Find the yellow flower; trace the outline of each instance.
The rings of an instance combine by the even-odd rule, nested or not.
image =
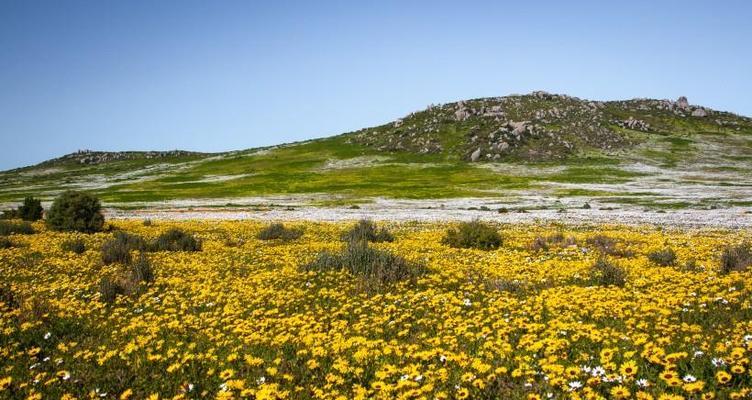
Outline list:
[[[620,370],[621,374],[627,376],[631,377],[635,376],[638,370],[638,366],[637,366],[636,362],[635,362],[631,360],[626,362],[621,365]]]
[[[120,400],[127,400],[132,396],[133,392],[131,389],[126,389],[119,397]]]
[[[456,398],[462,400],[462,399],[466,399],[469,395],[469,393],[468,389],[464,388],[459,388],[456,392]]]
[[[225,381],[233,377],[234,375],[234,370],[232,369],[226,369],[222,371],[221,371],[219,375],[220,379],[225,380]]]
[[[719,383],[724,384],[728,383],[731,379],[731,375],[724,371],[718,371],[716,374],[716,379]]]
[[[13,379],[11,379],[13,378],[9,376],[1,379],[0,380],[0,391],[3,391],[7,389],[11,384]]]
[[[620,386],[613,387],[610,391],[611,396],[616,399],[624,399],[628,398],[631,394],[629,390],[625,387],[620,385]]]

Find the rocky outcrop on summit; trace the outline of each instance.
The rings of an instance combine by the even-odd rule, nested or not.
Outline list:
[[[676,100],[637,99],[622,101],[591,101],[565,95],[537,91],[530,94],[466,100],[429,107],[423,111],[412,113],[392,123],[347,134],[350,142],[374,147],[382,151],[406,151],[418,153],[440,153],[470,161],[519,160],[526,161],[540,161],[559,160],[584,152],[596,151],[611,153],[633,146],[644,139],[644,134],[659,134],[674,131],[676,118],[693,118],[718,127],[729,127],[745,118],[692,105],[684,95]]]
[[[190,156],[203,155],[204,153],[185,151],[181,150],[161,151],[134,151],[112,152],[85,150],[80,150],[73,153],[68,154],[58,158],[46,161],[40,165],[59,163],[62,162],[73,162],[85,165],[94,165],[117,161],[137,159],[150,159],[169,158]]]

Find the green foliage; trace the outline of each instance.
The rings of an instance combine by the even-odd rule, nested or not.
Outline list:
[[[26,221],[36,221],[42,218],[43,212],[43,208],[41,204],[41,201],[30,196],[26,196],[24,200],[23,204],[18,208],[17,213],[20,218]]]
[[[385,228],[377,229],[376,225],[370,220],[362,219],[353,228],[343,234],[341,240],[348,242],[390,242],[394,241],[393,235]]]
[[[752,243],[745,242],[735,246],[728,246],[722,251],[720,269],[721,273],[726,274],[733,272],[742,272],[747,270],[750,265],[752,265]]]
[[[17,209],[10,209],[6,210],[3,210],[0,214],[0,220],[6,220],[15,219],[19,218]]]
[[[626,282],[627,274],[624,268],[604,258],[600,258],[591,268],[590,273],[591,284],[606,286],[616,286],[623,287]]]
[[[676,264],[677,258],[676,254],[672,248],[668,247],[663,249],[650,252],[647,256],[650,261],[660,266],[672,266]]]
[[[262,229],[257,235],[258,240],[268,240],[281,239],[286,241],[289,240],[293,240],[299,238],[303,235],[303,231],[299,229],[287,228],[281,223],[273,223]]]
[[[61,245],[61,249],[64,251],[71,252],[77,254],[83,254],[86,250],[86,244],[82,239],[78,238],[79,239],[72,239],[64,241]]]
[[[33,234],[34,230],[32,226],[29,222],[19,222],[0,220],[0,235],[23,234]]]
[[[424,266],[410,262],[403,258],[384,250],[376,249],[369,246],[367,241],[349,241],[341,252],[334,253],[327,251],[321,252],[315,260],[301,267],[305,271],[326,271],[343,270],[359,278],[362,285],[368,291],[378,291],[398,282],[406,281],[414,283],[417,278],[427,272]]]
[[[502,244],[502,238],[495,227],[480,221],[476,220],[474,221],[460,223],[458,227],[448,229],[442,241],[442,243],[454,248],[474,248],[484,250],[491,250],[499,248]]]
[[[158,236],[153,242],[149,243],[147,247],[148,251],[201,251],[202,245],[200,241],[193,236],[178,228],[173,228]]]
[[[75,231],[87,233],[97,232],[102,230],[104,223],[104,217],[101,211],[101,205],[99,199],[92,195],[83,192],[67,191],[55,199],[50,209],[47,214],[46,224],[51,230],[60,231]]]

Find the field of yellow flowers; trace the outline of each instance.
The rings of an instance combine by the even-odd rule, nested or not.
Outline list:
[[[378,292],[365,292],[347,272],[306,272],[299,267],[315,258],[320,251],[340,249],[340,236],[350,224],[291,222],[287,225],[303,229],[303,236],[291,241],[255,239],[263,224],[256,222],[156,222],[148,226],[139,221],[113,222],[114,228],[151,238],[175,226],[196,235],[203,243],[201,252],[156,252],[148,254],[156,279],[145,290],[109,303],[102,301],[96,285],[120,266],[102,264],[100,247],[113,233],[79,234],[50,232],[37,222],[35,235],[11,235],[16,247],[0,250],[0,303],[0,399],[191,399],[195,398],[318,399],[414,398],[435,399],[546,399],[551,398],[678,399],[749,398],[752,393],[752,271],[721,274],[718,270],[720,248],[752,238],[748,231],[686,230],[605,226],[567,227],[552,225],[499,226],[504,244],[497,250],[452,249],[440,241],[449,224],[388,223],[394,242],[372,244],[426,267],[427,272],[414,282],[404,282]],[[618,250],[605,257],[627,272],[625,286],[594,286],[585,278],[600,255],[587,239],[598,235],[614,239]],[[658,266],[645,256],[651,251],[670,246],[678,258],[674,266]],[[80,255],[60,249],[62,242],[81,237],[88,249]],[[531,247],[537,237],[566,236],[562,243],[541,248]]]

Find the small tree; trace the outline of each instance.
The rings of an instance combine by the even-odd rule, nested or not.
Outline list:
[[[39,199],[35,199],[34,197],[29,196],[24,199],[24,201],[22,205],[18,207],[17,215],[22,219],[26,221],[36,221],[42,218],[43,212],[43,208]]]
[[[53,203],[48,212],[46,223],[49,228],[56,231],[75,231],[89,233],[101,231],[104,224],[104,217],[101,211],[101,205],[99,199],[92,195],[82,192],[66,191],[56,198]]]

